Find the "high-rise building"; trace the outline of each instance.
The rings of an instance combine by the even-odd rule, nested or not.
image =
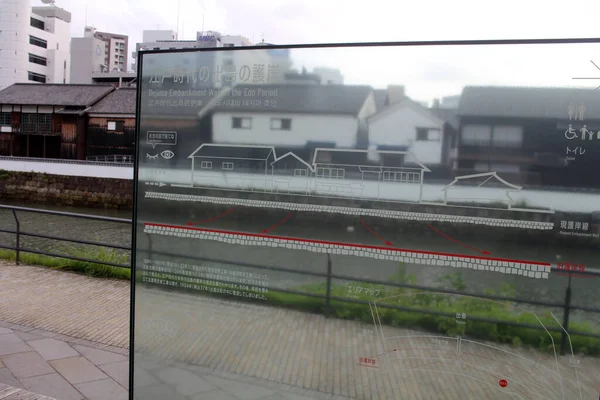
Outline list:
[[[13,84],[26,82],[35,83],[69,83],[70,75],[70,56],[69,47],[71,14],[67,11],[54,5],[38,7],[32,7],[29,0],[0,0],[0,90]]]
[[[103,32],[97,31],[95,27],[86,26],[85,29],[84,37],[88,38],[92,37],[103,41],[105,45],[105,57],[104,61],[108,71],[115,72],[127,72],[128,62],[128,53],[129,49],[128,44],[128,36],[119,34]]]
[[[128,36],[113,33],[99,32],[94,27],[86,26],[85,28],[84,37],[72,38],[71,43],[71,83],[85,84],[100,83],[112,83],[119,86],[132,80],[135,78],[135,74],[127,71]]]

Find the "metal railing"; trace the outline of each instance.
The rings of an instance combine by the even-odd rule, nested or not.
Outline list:
[[[90,156],[86,157],[86,161],[97,162],[111,163],[126,164],[134,164],[134,156],[124,155],[104,155],[102,156]]]
[[[474,297],[482,299],[563,309],[562,329],[489,318],[469,316],[470,320],[487,323],[500,324],[536,330],[561,333],[560,352],[564,355],[568,348],[569,335],[575,335],[600,339],[600,334],[570,330],[569,325],[571,311],[582,311],[600,314],[600,308],[572,305],[571,275],[568,279],[568,285],[562,302],[539,301],[522,298],[483,294],[382,280],[356,277],[334,273],[331,257],[328,253],[324,273],[247,263],[228,261],[153,250],[151,235],[147,234],[148,241],[148,249],[136,249],[139,251],[148,254],[150,258],[154,255],[177,258],[184,258],[203,263],[218,263],[241,267],[323,278],[325,282],[325,294],[312,293],[283,288],[263,287],[272,291],[322,299],[325,305],[324,313],[329,316],[332,310],[331,301],[368,305],[368,301],[357,299],[332,296],[332,280],[357,282],[397,288],[414,289],[425,292]],[[0,244],[1,249],[16,251],[16,265],[20,263],[20,254],[24,252],[60,258],[131,269],[131,264],[120,264],[99,260],[95,260],[48,252],[22,247],[20,239],[25,236],[124,250],[131,252],[131,247],[98,242],[74,239],[23,231],[21,227],[18,212],[26,212],[132,225],[131,219],[109,217],[4,205],[0,205],[0,210],[10,210],[15,220],[16,230],[0,229],[0,233],[16,234],[16,246],[8,246]],[[453,318],[454,314],[427,309],[421,309],[378,302],[378,307],[403,311]],[[578,271],[571,274],[599,278],[600,271]],[[163,273],[181,279],[190,279],[187,275],[172,271]],[[236,282],[204,277],[202,279],[230,285]],[[552,266],[551,270],[554,274],[563,272]]]

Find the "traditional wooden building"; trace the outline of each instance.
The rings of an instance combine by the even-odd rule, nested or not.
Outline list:
[[[122,159],[134,156],[136,135],[135,136],[136,88],[123,87],[114,91],[100,101],[88,111],[87,144],[87,158],[93,160],[101,160]]]
[[[46,84],[18,83],[0,91],[0,155],[47,158],[76,159],[86,159],[86,144],[87,112],[102,99],[116,89],[112,85]]]

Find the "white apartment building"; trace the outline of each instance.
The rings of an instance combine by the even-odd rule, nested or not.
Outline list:
[[[88,38],[92,37],[104,41],[104,64],[105,68],[101,71],[120,72],[127,72],[128,60],[128,36],[119,34],[97,31],[96,28],[89,26],[85,27],[84,37]]]
[[[0,90],[5,88],[15,83],[70,83],[70,30],[71,14],[65,10],[55,6],[32,7],[29,0],[0,0]]]
[[[135,77],[135,73],[129,73],[127,70],[127,59],[128,37],[124,35],[102,32],[97,32],[94,27],[86,26],[85,28],[84,37],[72,38],[70,47],[71,51],[71,69],[70,82],[80,84],[105,83],[112,83],[120,86],[124,83],[132,81]]]

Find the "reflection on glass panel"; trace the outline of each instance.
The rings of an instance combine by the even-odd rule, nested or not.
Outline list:
[[[600,94],[593,83],[572,78],[589,76],[597,71],[589,59],[599,52],[597,43],[471,45],[257,48],[141,53],[134,295],[133,394],[136,399],[557,399],[597,399],[600,393],[600,179]]]

